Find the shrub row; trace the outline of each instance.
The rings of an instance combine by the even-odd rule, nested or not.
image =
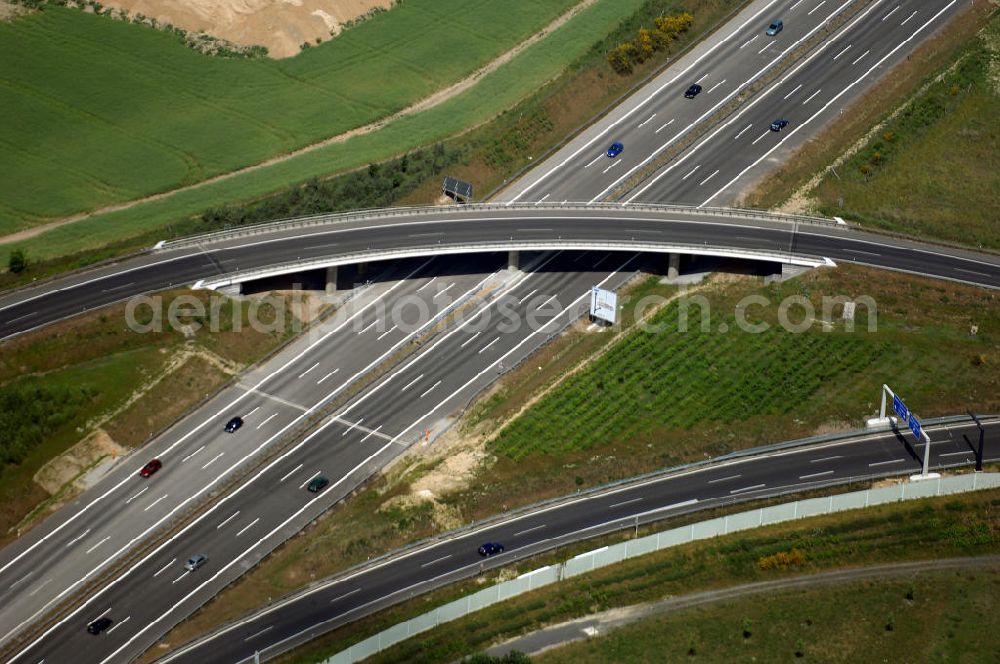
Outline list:
[[[620,43],[608,54],[607,59],[612,68],[618,73],[624,75],[631,73],[635,65],[650,59],[654,53],[663,50],[669,50],[670,44],[675,41],[690,28],[695,18],[690,13],[684,12],[679,14],[668,16],[661,16],[654,19],[654,29],[644,27],[640,28],[635,39]]]

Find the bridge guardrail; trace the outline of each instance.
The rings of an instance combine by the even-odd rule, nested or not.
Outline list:
[[[701,216],[717,216],[754,219],[782,223],[799,223],[832,227],[844,227],[833,219],[800,215],[791,215],[741,208],[707,207],[701,208],[664,204],[574,203],[565,204],[503,203],[485,203],[443,207],[421,206],[382,208],[281,219],[248,226],[209,232],[175,240],[159,242],[153,249],[157,251],[163,251],[284,231],[326,225],[334,225],[369,219],[394,218],[432,213],[454,215],[472,212],[504,211],[515,210],[549,211],[570,210],[620,210],[624,209],[661,214],[672,212]]]

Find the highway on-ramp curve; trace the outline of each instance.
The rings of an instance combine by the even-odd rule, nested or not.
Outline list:
[[[849,480],[920,472],[922,445],[915,450],[901,433],[863,433],[841,440],[784,449],[673,472],[651,479],[551,504],[507,518],[502,518],[473,530],[442,536],[439,541],[401,552],[316,587],[238,621],[159,660],[163,664],[196,664],[249,661],[257,650],[269,658],[319,634],[417,594],[567,543],[696,509],[803,490]],[[970,464],[979,435],[974,425],[967,421],[929,426],[932,468]],[[986,419],[986,460],[1000,460],[1000,419]],[[486,541],[503,542],[507,551],[483,561],[477,554],[477,546]]]
[[[480,205],[457,208],[414,208],[366,214],[331,215],[306,222],[265,225],[259,230],[247,229],[188,240],[160,251],[152,251],[0,296],[0,339],[134,295],[274,266],[293,272],[298,264],[311,261],[312,267],[398,257],[522,249],[607,249],[731,255],[780,261],[833,259],[1000,289],[1000,257],[858,231],[846,226],[751,211],[703,210],[658,206],[533,206]]]

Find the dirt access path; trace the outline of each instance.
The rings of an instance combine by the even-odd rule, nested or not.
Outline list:
[[[885,579],[932,571],[986,569],[1000,569],[1000,555],[990,555],[885,564],[859,568],[841,569],[768,581],[751,583],[675,597],[655,602],[613,609],[542,629],[505,642],[487,650],[488,655],[501,656],[513,650],[530,655],[536,655],[546,650],[607,633],[611,630],[655,615],[684,610],[721,601],[737,599],[749,596],[803,588],[835,585],[875,578]]]
[[[599,0],[582,0],[542,29],[467,77],[437,92],[394,114],[362,126],[309,145],[294,151],[268,159],[259,163],[212,177],[194,184],[149,196],[103,207],[93,211],[74,215],[5,236],[0,237],[0,245],[24,241],[56,228],[98,215],[128,209],[141,204],[164,199],[182,192],[193,190],[290,160],[304,154],[360,136],[372,133],[399,119],[433,108],[470,89],[481,79],[510,61],[526,49],[541,40]]]

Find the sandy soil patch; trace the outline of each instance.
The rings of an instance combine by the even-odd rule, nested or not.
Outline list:
[[[27,11],[25,8],[12,4],[6,0],[0,0],[0,21],[8,20],[18,15]]]
[[[102,429],[97,429],[65,453],[49,461],[34,475],[34,480],[49,493],[54,495],[60,492],[66,484],[71,482],[85,470],[104,457],[118,457],[128,451],[119,445]],[[73,495],[84,487],[73,487]]]
[[[294,56],[301,50],[301,45],[306,42],[314,44],[340,32],[345,24],[355,20],[373,10],[390,8],[393,0],[109,0],[105,5],[155,19],[159,24],[170,24],[193,33],[204,33],[241,45],[261,45],[267,47],[269,56],[279,58]]]

